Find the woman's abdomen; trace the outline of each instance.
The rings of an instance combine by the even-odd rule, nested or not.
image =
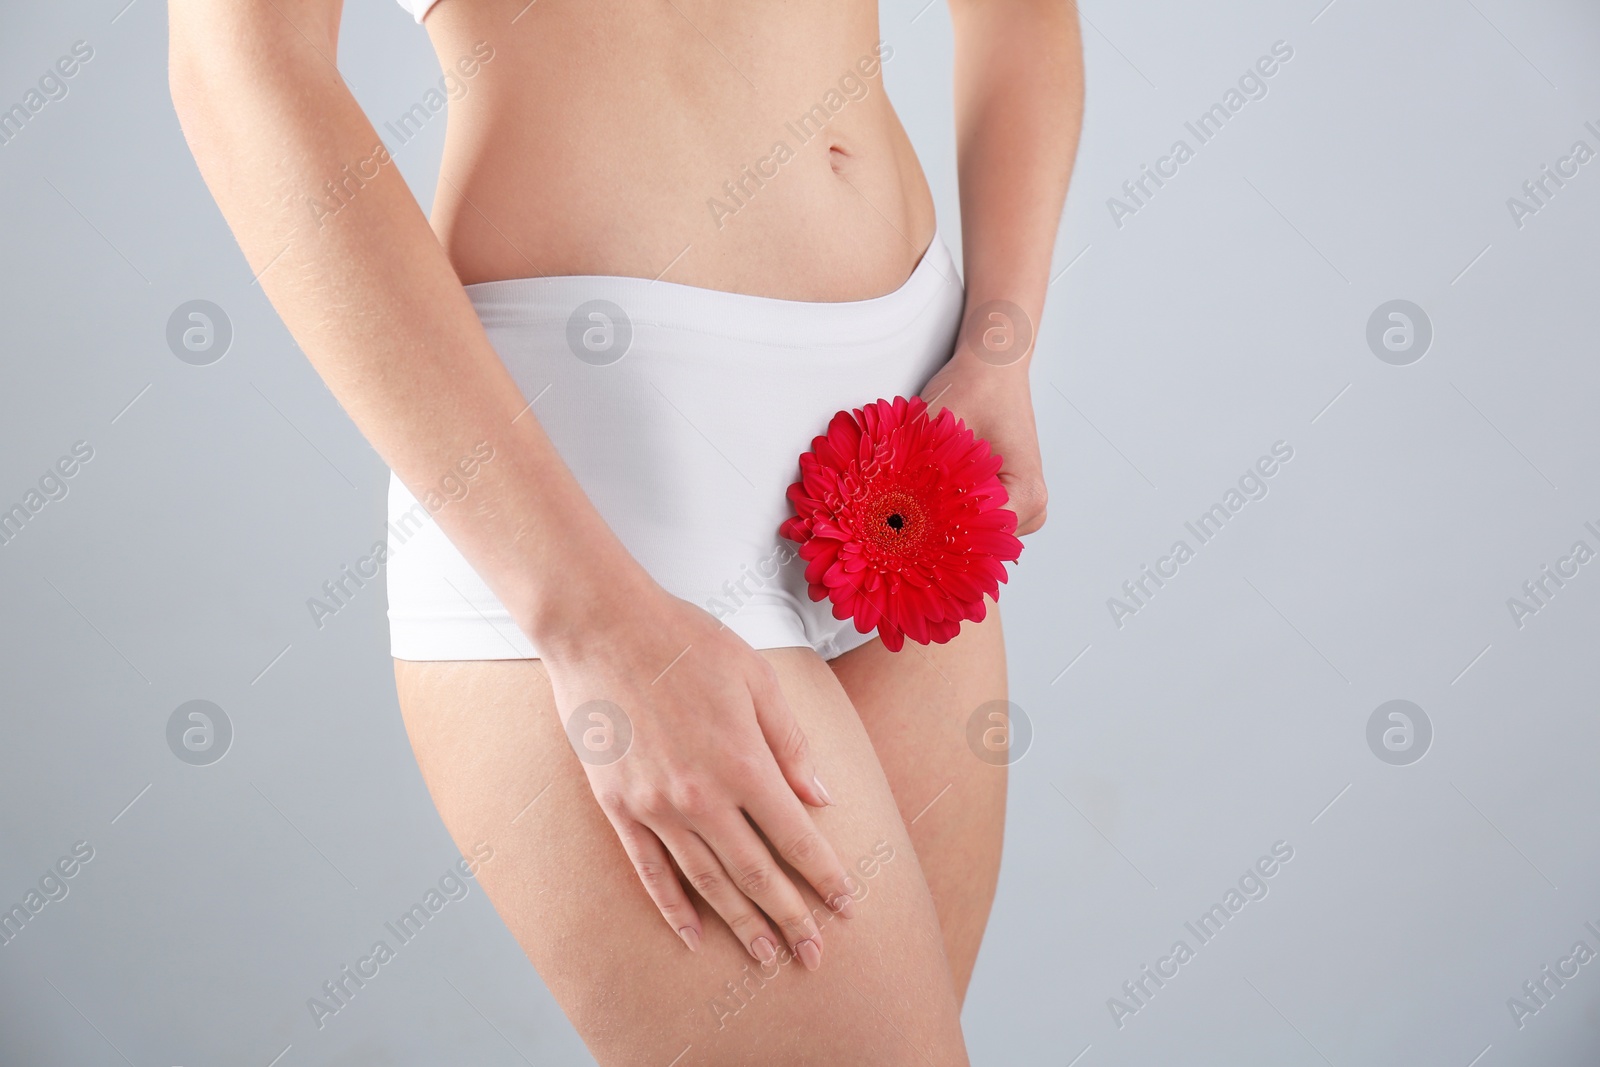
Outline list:
[[[812,6],[638,4],[531,5],[509,30],[501,11],[483,0],[444,0],[426,20],[442,65],[459,72],[433,222],[464,284],[547,275],[611,275],[653,278],[706,288],[805,302],[861,300],[892,292],[905,280],[935,230],[932,199],[912,148],[883,90],[883,69],[893,64],[893,45],[877,41],[876,8],[857,4]]]

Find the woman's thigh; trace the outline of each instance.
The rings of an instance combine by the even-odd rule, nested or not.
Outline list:
[[[494,849],[477,876],[498,912],[601,1064],[674,1065],[768,1063],[966,1064],[958,1010],[933,902],[893,797],[859,718],[828,666],[808,649],[767,651],[835,803],[815,813],[816,822],[859,882],[854,919],[836,918],[812,892],[805,893],[822,930],[823,966],[811,973],[785,953],[763,969],[698,896],[705,932],[699,954],[691,954],[651,903],[598,804],[554,710],[549,681],[539,661],[395,662],[401,708],[418,763],[443,821],[465,855],[480,841]]]
[[[966,625],[951,643],[924,647],[908,642],[899,653],[890,653],[876,639],[830,662],[868,732],[908,829],[937,909],[958,998],[964,998],[995,894],[1004,828],[1007,774],[1004,735],[1010,724],[992,717],[1000,709],[990,704],[1007,699],[1006,658],[998,608],[991,602],[985,622]]]

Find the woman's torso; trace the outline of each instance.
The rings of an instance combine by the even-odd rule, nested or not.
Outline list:
[[[894,50],[879,43],[875,1],[832,0],[752,4],[683,0],[441,0],[425,21],[442,65],[457,78],[433,223],[464,284],[541,275],[625,275],[791,300],[836,301],[865,299],[895,290],[908,276],[935,231],[932,199],[914,151],[883,90],[882,67]]]

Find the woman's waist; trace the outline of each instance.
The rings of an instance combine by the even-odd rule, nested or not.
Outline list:
[[[804,73],[761,71],[762,91],[718,92],[638,76],[597,87],[587,74],[581,83],[551,84],[504,47],[450,106],[449,130],[432,220],[464,284],[541,275],[610,275],[658,278],[706,288],[796,300],[851,301],[889,293],[907,276],[935,229],[932,197],[913,148],[882,88],[880,59],[871,45],[858,58],[815,60]]]
[[[854,139],[842,160],[828,147],[777,138],[743,153],[723,152],[726,162],[712,163],[710,151],[657,151],[611,160],[596,152],[581,160],[515,160],[504,139],[496,156],[457,161],[447,153],[433,215],[433,224],[463,284],[529,277],[575,275],[636,277],[729,292],[808,302],[855,301],[890,293],[908,276],[936,229],[932,197],[912,155],[909,172],[895,145]]]

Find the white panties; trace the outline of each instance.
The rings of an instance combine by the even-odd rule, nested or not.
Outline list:
[[[808,647],[831,659],[873,638],[832,616],[831,603],[809,600],[802,561],[777,529],[792,512],[784,492],[798,477],[798,459],[835,413],[882,398],[913,397],[953,353],[965,295],[950,251],[937,234],[910,277],[895,293],[864,301],[811,303],[750,296],[632,277],[567,276],[498,281],[465,286],[493,345],[541,424],[601,515],[634,557],[664,589],[713,613],[754,648]],[[485,660],[538,658],[539,653],[412,493],[391,474],[387,574],[392,656],[408,660]]]

